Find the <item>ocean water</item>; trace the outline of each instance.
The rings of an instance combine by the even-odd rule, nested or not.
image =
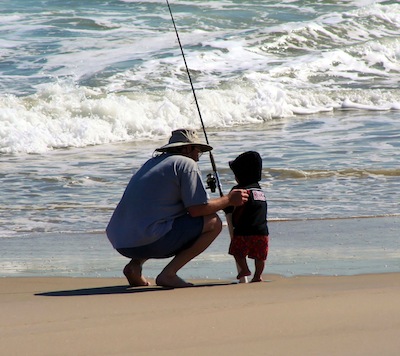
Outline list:
[[[218,170],[224,193],[235,183],[227,163],[243,151],[258,150],[263,158],[263,187],[267,193],[271,226],[271,247],[267,271],[280,274],[338,274],[400,271],[400,241],[397,235],[400,212],[400,4],[396,1],[349,0],[333,1],[282,0],[278,1],[174,1],[170,3]],[[120,276],[125,259],[113,251],[104,234],[104,229],[131,176],[168,138],[173,129],[192,126],[201,132],[201,124],[167,4],[164,0],[59,1],[3,0],[0,7],[0,276],[47,275],[87,276]],[[186,278],[226,278],[232,275],[232,260],[226,253],[228,238],[226,230],[210,249],[181,271]],[[166,261],[152,261],[146,270],[147,276],[154,277]],[[206,154],[199,163],[204,176],[212,170]]]

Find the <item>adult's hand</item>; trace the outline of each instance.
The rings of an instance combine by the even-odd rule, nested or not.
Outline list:
[[[229,194],[222,197],[209,200],[207,204],[196,205],[187,208],[190,215],[194,217],[199,216],[204,216],[216,213],[216,212],[225,208],[228,206],[238,206],[242,205],[247,202],[249,196],[246,190],[240,189],[233,189]]]
[[[248,190],[240,189],[235,189],[231,191],[230,192],[228,195],[230,205],[235,206],[240,206],[244,204],[248,201],[249,195],[247,191]]]

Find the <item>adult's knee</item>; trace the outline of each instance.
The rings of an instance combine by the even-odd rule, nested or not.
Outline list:
[[[222,222],[219,216],[215,213],[215,214],[208,215],[204,217],[204,231],[211,231],[215,233],[217,236],[222,230]]]

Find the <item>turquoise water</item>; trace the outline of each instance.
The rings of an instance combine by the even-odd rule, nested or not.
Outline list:
[[[105,242],[104,228],[132,173],[169,137],[171,130],[182,127],[200,128],[199,118],[166,3],[162,1],[16,1],[0,2],[0,190],[0,274],[87,275],[118,275],[124,261]],[[270,221],[339,218],[392,217],[395,222],[400,213],[400,185],[399,150],[400,127],[399,52],[400,5],[395,1],[283,1],[229,1],[171,1],[171,5],[219,172],[225,193],[235,183],[226,163],[244,150],[257,149],[263,157],[263,186],[268,196]],[[317,266],[307,270],[293,248],[296,235],[287,230],[271,250],[270,261],[274,273],[319,273]],[[341,265],[326,258],[333,240],[324,238],[312,252],[303,251],[308,266],[314,261],[332,274],[345,272]],[[214,257],[207,256],[194,273],[189,267],[188,276],[212,275],[212,267],[227,260],[226,245],[216,244]],[[381,253],[368,250],[362,233],[354,241],[366,259],[354,259],[355,273],[382,271],[368,256]],[[398,267],[399,242],[394,236],[378,248],[388,252],[388,265]],[[199,163],[204,176],[212,170],[205,154]],[[90,255],[93,240],[105,247]],[[228,273],[217,268],[222,276]]]

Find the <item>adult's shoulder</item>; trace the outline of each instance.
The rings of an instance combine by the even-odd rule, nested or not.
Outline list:
[[[192,159],[188,157],[181,155],[171,155],[169,159],[169,161],[174,168],[174,170],[184,172],[190,173],[191,172],[195,172],[199,173],[200,169],[197,163]]]
[[[176,155],[172,155],[168,158],[172,161],[179,164],[182,164],[190,166],[198,166],[196,162],[192,159],[183,155],[175,154]]]

